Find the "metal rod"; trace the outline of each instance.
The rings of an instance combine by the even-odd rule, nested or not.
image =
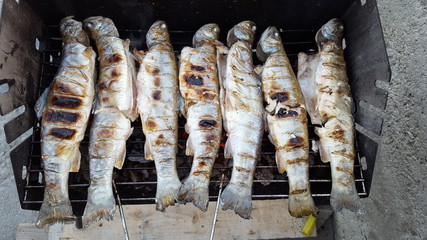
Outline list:
[[[114,180],[112,181],[113,185],[114,191],[116,195],[119,207],[119,211],[120,213],[121,219],[123,230],[125,234],[125,240],[130,240],[128,232],[127,227],[126,221],[120,197],[117,191],[116,185]]]
[[[218,196],[215,210],[214,215],[211,231],[209,240],[213,240],[215,228],[216,226],[217,216],[220,203],[220,198],[222,190],[224,177],[224,172],[221,177],[221,181],[220,183]]]

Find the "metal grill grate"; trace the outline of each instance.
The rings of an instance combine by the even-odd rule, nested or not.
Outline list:
[[[114,176],[118,192],[121,197],[122,204],[135,204],[154,203],[156,187],[156,178],[154,162],[150,161],[143,161],[144,136],[142,132],[140,120],[132,124],[134,128],[134,132],[127,142],[127,157],[122,170],[115,170]],[[253,199],[268,199],[287,198],[289,189],[286,173],[281,175],[276,168],[274,147],[270,142],[265,133],[262,144],[262,153],[255,172],[253,192]],[[29,209],[37,209],[41,206],[44,191],[43,170],[40,154],[40,122],[35,118],[34,127],[34,132],[31,143],[31,150],[26,179],[25,194],[23,202]],[[57,26],[46,26],[44,37],[41,41],[41,61],[39,81],[39,96],[53,79],[59,64],[62,47],[62,42]],[[89,185],[88,142],[88,130],[80,148],[82,154],[81,167],[79,173],[70,173],[69,186],[69,195],[76,214],[81,216],[87,197],[87,189]],[[319,155],[310,150],[310,180],[311,188],[316,204],[329,204],[329,199],[331,187],[331,180],[330,165],[321,162]],[[314,41],[315,30],[285,30],[281,33],[288,56],[296,71],[296,60],[298,52],[316,48]],[[223,157],[223,148],[221,147],[218,158],[215,164],[210,185],[210,200],[216,200],[218,193],[221,174],[225,173],[225,185],[231,175],[231,167]],[[186,134],[184,130],[185,119],[179,118],[179,132],[178,173],[181,180],[190,173],[192,158],[185,156],[185,150]],[[183,46],[191,45],[193,31],[171,31],[171,38],[177,55]],[[145,37],[146,31],[136,30],[119,30],[121,37],[131,39],[131,49],[145,47]],[[356,188],[361,197],[367,196],[360,158],[357,150],[354,173],[356,180]],[[318,139],[314,132],[314,127],[310,125],[309,129],[310,149],[312,140]],[[260,62],[253,60],[256,64]]]

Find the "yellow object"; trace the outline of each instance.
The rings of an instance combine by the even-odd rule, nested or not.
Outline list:
[[[310,236],[312,230],[315,225],[316,221],[316,217],[311,215],[307,218],[307,219],[301,231],[302,234],[306,236]]]

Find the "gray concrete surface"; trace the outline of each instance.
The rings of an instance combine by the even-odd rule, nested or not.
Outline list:
[[[378,110],[385,119],[382,140],[376,164],[370,197],[363,200],[368,212],[365,216],[357,216],[346,211],[334,215],[335,239],[427,239],[426,215],[427,207],[426,177],[427,173],[427,153],[426,149],[427,135],[426,101],[427,81],[426,77],[427,69],[426,59],[427,53],[427,0],[377,0],[392,72],[391,82],[378,85],[389,92],[388,104],[385,111]],[[36,213],[32,211],[25,211],[20,208],[9,157],[0,153],[1,162],[0,175],[0,239],[14,239],[17,224],[34,222]]]
[[[382,140],[375,168],[370,197],[364,200],[368,213],[363,216],[356,216],[352,213],[346,212],[335,214],[335,233],[336,239],[427,239],[427,183],[426,179],[427,173],[427,113],[427,80],[426,76],[427,70],[427,0],[377,0],[392,73],[392,78],[390,83],[377,84],[389,92],[386,110],[379,113],[385,118],[383,129]]]

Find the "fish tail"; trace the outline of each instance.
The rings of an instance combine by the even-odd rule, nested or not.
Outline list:
[[[345,188],[344,188],[333,183],[330,200],[331,205],[334,211],[340,211],[344,208],[354,212],[358,214],[363,214],[367,213],[363,206],[362,202],[359,196],[358,195],[356,188],[354,184],[350,184]]]
[[[75,222],[76,218],[73,214],[72,206],[69,200],[64,199],[60,202],[57,198],[54,204],[44,201],[39,212],[36,225],[39,229],[47,225],[50,225],[57,222],[68,223]]]
[[[82,221],[83,227],[87,227],[92,223],[97,221],[103,218],[107,220],[112,220],[116,209],[116,204],[114,196],[112,190],[111,186],[103,186],[104,189],[101,192],[101,187],[94,186],[90,186],[88,192],[88,200],[82,217]]]
[[[179,191],[178,200],[179,204],[184,204],[188,202],[192,202],[195,206],[201,210],[201,211],[206,212],[207,210],[209,199],[209,192],[208,183],[207,183],[198,177],[190,175],[183,183]],[[206,176],[200,176],[204,178]]]
[[[317,210],[312,197],[310,191],[308,191],[298,194],[290,194],[289,199],[289,213],[294,217],[299,217],[312,215],[315,216],[317,211]]]
[[[156,209],[160,211],[164,211],[166,207],[175,205],[175,200],[178,200],[178,193],[181,186],[181,182],[177,176],[176,177],[168,176],[167,178],[165,177],[158,177],[157,189],[156,196]]]
[[[252,209],[252,196],[251,187],[244,185],[245,186],[229,183],[224,190],[220,198],[221,206],[223,210],[234,210],[236,214],[245,219],[249,219],[251,215]]]

